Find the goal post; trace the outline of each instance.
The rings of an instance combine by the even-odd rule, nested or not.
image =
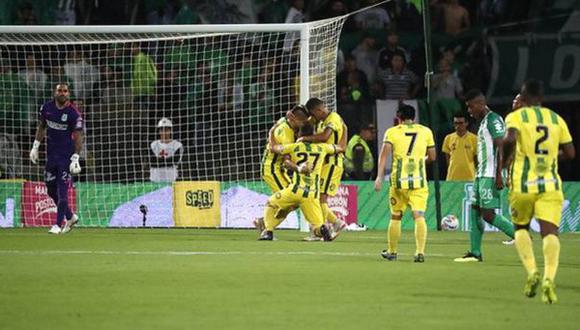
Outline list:
[[[41,165],[31,165],[28,155],[34,136],[39,106],[51,99],[55,83],[66,82],[70,87],[72,100],[78,107],[85,121],[85,146],[81,156],[82,173],[75,179],[74,206],[83,226],[173,226],[170,219],[175,201],[172,191],[173,183],[153,175],[152,168],[176,168],[178,182],[221,182],[222,193],[237,187],[247,188],[258,195],[244,205],[255,213],[261,211],[264,196],[269,193],[260,182],[260,164],[269,128],[294,105],[315,96],[323,99],[332,111],[336,110],[336,65],[339,35],[346,16],[326,20],[298,24],[189,25],[137,26],[0,26],[0,137],[9,142],[11,152],[0,163],[0,179],[24,180],[21,196],[21,219],[15,220],[15,225],[35,226],[48,225],[46,214],[55,215],[55,208],[42,189],[46,144],[46,140],[41,143]],[[161,122],[162,117],[170,120],[171,138],[161,135],[167,122]],[[193,195],[191,200],[205,199],[210,195]],[[292,48],[283,47],[290,37]],[[177,140],[179,145],[164,141]],[[163,140],[161,144],[153,145],[156,140]],[[0,190],[7,186],[0,181]]]

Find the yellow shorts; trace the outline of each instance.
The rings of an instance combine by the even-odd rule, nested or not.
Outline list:
[[[265,182],[270,188],[273,193],[280,191],[288,186],[291,182],[291,180],[287,173],[276,166],[277,167],[265,166],[262,172],[262,178]]]
[[[293,209],[299,207],[303,213],[307,221],[316,228],[320,227],[323,223],[323,214],[319,199],[314,197],[314,193],[309,193],[308,197],[304,197],[304,192],[301,188],[297,189],[296,193],[292,192],[292,187],[289,187],[275,193],[269,198],[268,202],[272,205],[280,209],[285,210]]]
[[[427,187],[416,189],[398,189],[392,186],[391,186],[389,190],[391,215],[402,215],[409,205],[412,211],[425,212],[428,198],[429,192]]]
[[[329,196],[334,196],[337,194],[341,181],[342,175],[344,170],[343,167],[338,166],[330,164],[326,164],[322,166],[321,177],[321,193],[325,194]]]
[[[562,191],[551,191],[553,192],[537,193],[524,193],[510,192],[509,198],[510,202],[512,217],[512,222],[517,225],[525,226],[531,221],[532,217],[551,223],[559,227],[561,216],[564,197]]]

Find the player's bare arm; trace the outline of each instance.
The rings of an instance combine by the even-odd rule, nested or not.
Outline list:
[[[45,120],[44,119],[40,119],[38,123],[37,128],[35,135],[35,139],[33,143],[33,146],[30,152],[30,159],[32,163],[37,164],[39,157],[39,149],[41,141],[43,140],[46,134],[47,125]]]
[[[431,163],[435,162],[437,157],[436,154],[436,150],[434,146],[432,147],[428,147],[427,149],[426,156],[426,163]],[[447,157],[449,157],[448,153],[447,155],[446,153]]]
[[[343,134],[340,141],[339,140],[339,145],[342,150],[340,151],[338,151],[338,147],[336,152],[343,152],[346,150],[348,135],[348,129],[346,125],[347,124],[343,124]]]
[[[503,140],[502,147],[503,145],[503,153],[502,158],[506,161],[502,163],[502,168],[505,168],[509,166],[509,161],[506,160],[508,160],[512,159],[516,144],[518,132],[517,129],[513,128],[509,128],[506,135]]]
[[[333,131],[331,128],[327,127],[321,132],[313,135],[301,137],[296,141],[299,142],[304,142],[321,143],[327,141],[330,137],[332,135]]]
[[[388,157],[391,153],[392,149],[392,145],[388,142],[387,142],[383,144],[379,157],[379,160],[377,168],[377,174],[375,182],[375,191],[380,191],[382,187],[382,182],[383,182],[386,163]]]
[[[574,144],[572,142],[560,145],[559,159],[564,160],[571,160],[575,158],[575,148]]]

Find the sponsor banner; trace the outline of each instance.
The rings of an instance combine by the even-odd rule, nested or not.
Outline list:
[[[330,208],[335,214],[339,219],[344,221],[348,224],[357,223],[357,208],[358,204],[357,197],[357,186],[353,185],[349,185],[341,184],[336,195],[328,198],[327,202]]]
[[[23,196],[22,200],[23,216],[23,226],[29,227],[42,226],[50,226],[56,223],[57,207],[51,197],[48,196],[46,186],[44,182],[25,182],[23,186]],[[68,194],[69,207],[73,213],[76,212],[76,200],[74,188],[70,186]]]
[[[173,214],[173,190],[171,186],[168,186],[142,195],[122,204],[115,209],[109,222],[108,226],[113,227],[174,227]]]
[[[232,186],[221,193],[221,220],[220,227],[225,228],[254,228],[253,220],[264,216],[264,206],[270,195],[269,190],[262,192],[252,190],[242,186]],[[277,228],[299,229],[299,221],[298,212],[291,212],[286,218]]]
[[[0,180],[0,228],[21,227],[21,199],[22,187],[24,180]]]
[[[519,91],[523,82],[530,77],[544,81],[545,95],[545,101],[571,101],[580,99],[580,34],[537,34],[503,37],[492,37],[488,39],[493,53],[493,62],[490,82],[487,96],[492,103],[511,103],[512,99]]]
[[[173,183],[174,198],[173,198],[175,226],[180,227],[220,227],[220,182],[214,181],[181,181]]]

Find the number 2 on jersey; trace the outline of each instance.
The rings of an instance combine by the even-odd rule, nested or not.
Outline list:
[[[308,160],[308,155],[314,157],[314,161],[312,165],[314,169],[320,156],[320,154],[318,153],[311,153],[301,152],[296,154],[298,158],[299,157],[300,158],[296,164],[296,165],[300,165]]]
[[[417,135],[417,132],[409,132],[405,133],[405,136],[407,136],[411,137],[411,139],[407,152],[407,156],[409,156],[412,154],[412,150],[413,150]]]
[[[548,154],[548,150],[544,149],[540,149],[540,144],[544,142],[549,138],[549,134],[548,127],[542,125],[538,125],[535,130],[539,133],[542,133],[542,136],[539,137],[535,144],[535,153],[539,155],[546,155]]]

